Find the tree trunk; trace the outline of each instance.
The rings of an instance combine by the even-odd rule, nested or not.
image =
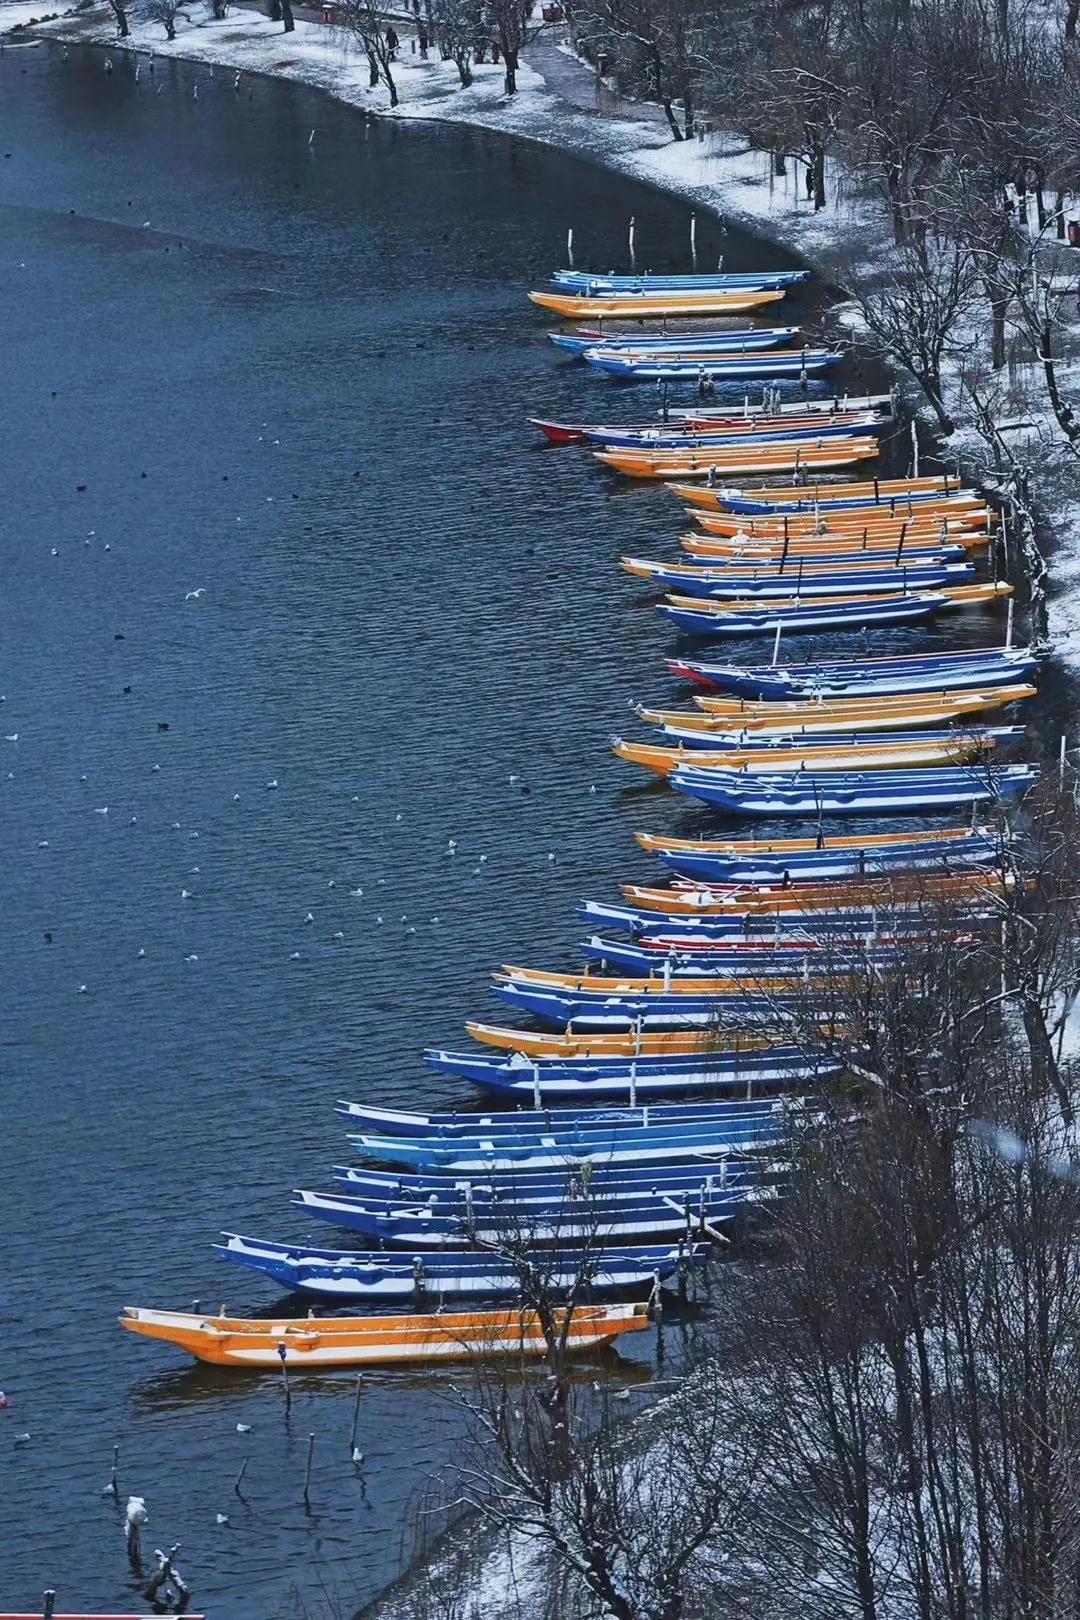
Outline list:
[[[1068,0],[1066,12],[1064,36],[1066,40],[1072,40],[1076,38],[1077,34],[1078,21],[1080,21],[1080,0]]]
[[[674,113],[672,102],[668,99],[663,99],[661,104],[666,117],[674,140],[683,141],[683,134]]]
[[[268,0],[267,13],[269,20],[274,21],[280,21],[282,17],[282,13],[280,0]]]
[[[825,179],[825,153],[822,146],[816,145],[813,154],[812,169],[814,210],[819,211],[825,208],[826,204]]]
[[[1063,191],[1059,188],[1056,192],[1054,206],[1055,232],[1058,240],[1064,240],[1066,234],[1064,208],[1065,200]],[[1076,0],[1076,4],[1080,8],[1080,0]]]
[[[689,140],[693,138],[695,130],[695,109],[692,91],[688,83],[684,86],[683,97],[684,112],[683,125],[685,138]]]
[[[388,89],[391,109],[395,107],[399,104],[399,99],[396,85],[389,66],[389,59],[383,66],[383,76]],[[288,0],[283,0],[283,3],[288,3]]]
[[[773,160],[773,174],[778,177],[786,176],[787,168],[786,155],[783,150],[778,147],[774,147],[772,156]]]
[[[369,88],[374,89],[378,87],[380,80],[379,66],[374,53],[369,51],[367,56],[369,71]]]
[[[280,0],[283,24],[283,32],[288,33],[294,31],[295,27],[295,23],[291,5],[291,0]]]
[[[517,89],[516,76],[518,64],[518,54],[516,49],[507,49],[504,43],[503,51],[504,61],[504,89],[507,96],[516,94]]]
[[[122,38],[128,38],[130,31],[128,21],[126,8],[122,5],[114,5],[113,8],[117,23],[119,36]]]
[[[455,59],[459,74],[460,81],[462,89],[470,87],[473,82],[473,76],[469,59],[468,57],[459,57]]]
[[[992,365],[995,370],[1001,370],[1006,364],[1006,321],[1007,299],[999,295],[991,294],[990,300],[992,324]]]
[[[166,36],[168,41],[174,41],[176,37],[174,20],[166,17],[165,22]]]

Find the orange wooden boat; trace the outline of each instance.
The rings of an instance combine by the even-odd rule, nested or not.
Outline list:
[[[699,712],[683,710],[657,710],[638,705],[635,713],[646,723],[699,733],[703,737],[715,735],[734,739],[759,736],[813,736],[820,733],[854,733],[913,729],[925,726],[942,726],[970,715],[1028,699],[1038,693],[1035,685],[1021,684],[987,689],[861,700],[783,701],[742,701],[737,698],[696,696],[693,700]]]
[[[790,440],[775,444],[759,443],[685,451],[678,450],[644,451],[618,449],[592,452],[596,459],[626,476],[645,479],[707,478],[713,474],[731,476],[810,467],[822,469],[842,467],[878,457],[880,447],[876,438],[838,438],[816,442]]]
[[[532,291],[527,295],[533,303],[567,319],[639,320],[644,318],[689,316],[746,314],[783,300],[784,290],[767,289],[724,292],[709,291],[685,292],[626,293],[607,297],[551,293]]]
[[[733,912],[762,916],[808,911],[888,909],[922,903],[928,905],[1000,898],[1003,887],[1013,889],[1015,882],[1011,875],[973,873],[956,875],[898,874],[878,879],[800,885],[789,889],[747,886],[736,890],[716,890],[688,883],[667,889],[623,884],[622,895],[638,909],[674,916],[719,916]]]
[[[544,1355],[548,1347],[538,1318],[534,1312],[514,1310],[431,1313],[418,1315],[252,1320],[126,1307],[119,1325],[139,1335],[169,1343],[213,1365],[257,1370],[355,1368],[462,1360],[482,1356]],[[621,1334],[648,1326],[642,1305],[587,1306],[572,1311],[565,1347],[569,1351],[582,1351],[608,1344]],[[561,1331],[566,1313],[561,1311],[555,1316]]]
[[[708,1027],[657,1032],[628,1030],[581,1033],[556,1033],[488,1025],[472,1021],[465,1025],[469,1034],[481,1044],[534,1057],[582,1058],[627,1056],[652,1057],[710,1051],[768,1050],[775,1045],[775,1037],[748,1034],[744,1029],[728,1032]],[[725,994],[741,997],[764,992],[766,983],[773,987],[782,983],[787,994],[806,992],[803,980],[738,982],[724,980],[731,986],[725,993],[715,981],[674,980],[669,994],[701,997],[705,995],[718,1000]],[[661,993],[662,984],[653,980],[650,992]],[[690,983],[700,984],[696,992],[684,988]],[[529,973],[530,983],[540,976]]]

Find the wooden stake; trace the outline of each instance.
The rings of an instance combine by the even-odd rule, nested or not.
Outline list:
[[[1067,739],[1066,734],[1063,733],[1060,740],[1059,763],[1059,790],[1063,791],[1065,786]]]
[[[630,264],[632,270],[636,270],[636,249],[635,245],[636,231],[636,224],[635,217],[631,216],[629,223],[628,238]]]
[[[571,270],[575,268],[574,255],[573,248],[574,232],[571,226],[567,232],[567,250],[568,266]]]
[[[771,662],[773,667],[777,666],[778,660],[782,628],[782,624],[778,622],[776,630],[774,642],[773,653]]]
[[[277,1346],[277,1353],[280,1359],[286,1407],[287,1412],[291,1403],[291,1395],[288,1371],[286,1360],[287,1348],[284,1342],[279,1342]]]
[[[309,1491],[315,1441],[315,1435],[311,1433],[309,1438],[303,1490],[303,1498],[305,1503],[309,1502]]]
[[[51,1620],[54,1614],[56,1597],[56,1593],[54,1589],[49,1589],[44,1592],[43,1599],[43,1620]]]
[[[350,1456],[355,1449],[362,1389],[362,1375],[358,1374],[356,1380],[356,1390],[350,1436]]]
[[[697,271],[697,257],[696,236],[697,218],[696,213],[691,213],[690,222],[690,251],[693,270]]]
[[[1008,601],[1006,635],[1006,648],[1011,648],[1013,635],[1014,605],[1014,598],[1010,597]]]

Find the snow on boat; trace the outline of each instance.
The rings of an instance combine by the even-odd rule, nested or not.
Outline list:
[[[584,1193],[511,1197],[504,1203],[478,1202],[464,1194],[454,1201],[386,1202],[341,1194],[298,1191],[295,1201],[308,1215],[394,1246],[452,1248],[475,1242],[484,1245],[506,1242],[510,1233],[533,1244],[578,1246],[584,1243],[702,1236],[710,1227],[732,1221],[750,1207],[777,1197],[775,1186],[763,1185],[759,1167],[750,1165],[682,1186],[630,1189],[624,1194],[594,1193],[590,1182]]]
[[[632,1129],[664,1128],[672,1125],[701,1124],[714,1125],[726,1121],[736,1121],[791,1105],[770,1102],[736,1100],[644,1106],[577,1109],[546,1108],[539,1111],[522,1108],[491,1111],[418,1112],[374,1106],[358,1102],[341,1102],[335,1111],[369,1131],[380,1131],[395,1137],[477,1138],[498,1139],[525,1134],[539,1136],[580,1128],[593,1132],[615,1133]]]
[[[519,1265],[490,1251],[408,1252],[338,1250],[261,1241],[226,1233],[226,1243],[214,1246],[220,1257],[261,1273],[287,1289],[328,1300],[360,1300],[372,1303],[401,1303],[425,1295],[441,1297],[507,1298],[519,1295]],[[704,1265],[710,1251],[709,1243],[595,1247],[579,1252],[562,1248],[535,1252],[536,1273],[556,1295],[579,1291],[583,1285],[591,1293],[607,1293],[650,1286],[656,1276],[662,1284],[673,1284],[681,1270]]]
[[[514,1097],[532,1098],[536,1107],[543,1097],[627,1097],[633,1102],[639,1097],[672,1095],[689,1090],[744,1091],[749,1095],[755,1085],[803,1087],[840,1071],[839,1063],[823,1055],[813,1055],[795,1046],[777,1046],[765,1051],[753,1049],[667,1056],[662,1058],[528,1059],[515,1054],[507,1061],[491,1055],[428,1050],[424,1059],[433,1070],[467,1079],[485,1089]]]
[[[650,353],[677,353],[691,347],[696,351],[761,351],[793,343],[802,334],[798,326],[772,327],[757,327],[747,326],[739,329],[677,334],[655,334],[611,337],[599,332],[583,332],[574,335],[551,330],[547,335],[553,344],[565,352],[581,358],[587,351]]]
[[[548,1347],[537,1315],[515,1310],[432,1313],[404,1316],[278,1319],[266,1321],[126,1307],[119,1325],[138,1335],[170,1344],[205,1362],[220,1366],[266,1370],[381,1366],[459,1360],[492,1355],[544,1355]],[[621,1334],[647,1326],[644,1307],[631,1305],[574,1307],[564,1343],[567,1351],[582,1351],[607,1345]]]
[[[619,559],[623,571],[646,580],[664,590],[707,599],[774,597],[796,594],[837,595],[859,591],[863,593],[903,593],[907,591],[938,588],[975,579],[975,568],[973,563],[937,561],[933,553],[925,564],[908,557],[901,566],[894,566],[892,557],[877,562],[859,561],[818,564],[798,562],[784,570],[774,567],[746,571],[689,564],[670,564],[629,557]]]
[[[721,487],[702,489],[692,485],[678,488],[676,492],[687,502],[707,509],[766,516],[801,515],[863,507],[898,510],[928,502],[966,497],[981,505],[984,499],[957,479],[943,475],[901,479],[875,479],[863,482],[800,484],[747,490]]]
[[[989,688],[1028,680],[1037,670],[1037,658],[1029,648],[997,647],[942,654],[916,654],[892,657],[776,665],[723,665],[668,659],[669,670],[701,684],[759,701],[776,698],[794,700],[861,698]]]
[[[585,440],[608,450],[635,450],[643,452],[682,451],[707,454],[712,447],[722,448],[729,444],[792,442],[813,442],[835,438],[866,437],[877,433],[883,425],[879,418],[863,417],[837,422],[813,423],[806,425],[788,422],[767,426],[743,423],[739,429],[707,430],[700,429],[693,431],[657,428],[642,429],[611,427],[585,429]]]
[[[1039,775],[1036,765],[960,767],[915,771],[839,772],[815,776],[808,773],[748,776],[740,772],[677,770],[667,780],[678,791],[714,807],[739,815],[818,817],[823,814],[912,813],[1018,799],[1034,785]]]
[[[676,874],[705,882],[737,883],[819,881],[897,872],[992,870],[1000,865],[1006,845],[997,833],[964,827],[923,833],[870,835],[866,837],[780,840],[772,843],[757,843],[754,839],[714,840],[677,839],[637,833],[638,843]]]
[[[602,1046],[581,1032],[618,1030],[622,1053],[652,1055],[657,1051],[655,1030],[676,1029],[683,1050],[716,1048],[715,1032],[719,1014],[729,1018],[739,1015],[761,1022],[788,1009],[806,1008],[809,978],[763,979],[685,978],[622,980],[598,977],[590,984],[560,986],[550,981],[558,976],[521,973],[499,979],[495,992],[517,1010],[560,1027],[576,1026],[575,1038],[585,1055],[595,1050],[610,1053],[616,1049],[613,1042]],[[489,1026],[467,1025],[467,1032],[476,1040],[531,1055],[551,1055],[540,1032],[498,1029],[491,1040]],[[843,981],[830,974],[829,984],[840,991]],[[823,980],[812,981],[828,989]]]
[[[645,290],[659,288],[666,290],[741,287],[788,287],[809,280],[810,272],[805,270],[742,272],[670,273],[617,274],[613,272],[599,273],[563,269],[552,273],[551,282],[558,287],[597,293]]]
[[[904,767],[964,762],[984,755],[998,746],[1024,736],[1024,726],[974,728],[934,734],[858,734],[835,741],[826,736],[799,741],[785,738],[760,741],[750,746],[702,747],[665,747],[613,739],[613,751],[618,758],[664,776],[685,766],[698,770],[721,769],[727,771],[780,773],[799,770],[823,772]]]
[[[643,382],[689,382],[750,379],[802,378],[819,376],[844,359],[841,352],[806,348],[794,350],[775,349],[743,354],[722,350],[695,350],[688,343],[682,352],[621,353],[605,347],[586,350],[582,357],[586,364],[618,379]]]
[[[883,727],[898,731],[940,725],[1030,699],[1038,689],[1029,683],[950,693],[916,694],[872,698],[806,701],[780,699],[770,702],[696,696],[694,710],[657,710],[638,705],[634,711],[643,722],[661,727],[665,735],[709,747],[713,738],[733,739],[745,745],[756,739],[807,737],[872,732]]]
[[[721,603],[705,603],[695,598],[671,595],[657,607],[682,630],[701,636],[738,636],[767,634],[777,630],[860,629],[863,625],[920,622],[948,610],[986,604],[1013,594],[1013,587],[1003,582],[890,594],[859,593],[817,598],[809,591],[802,595],[760,604],[748,599],[734,599]]]

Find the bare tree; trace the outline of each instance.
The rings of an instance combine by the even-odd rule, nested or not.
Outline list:
[[[431,9],[434,27],[442,55],[455,62],[463,89],[468,87],[473,83],[472,67],[478,38],[482,29],[483,8],[480,0],[434,0]]]
[[[176,18],[182,15],[187,21],[187,14],[180,0],[138,0],[138,8],[141,15],[148,21],[160,23],[165,29],[166,38],[171,41],[176,39]]]
[[[130,32],[128,16],[129,7],[126,0],[108,0],[116,23],[119,37],[124,38],[129,37]]]
[[[516,93],[520,53],[530,39],[534,38],[540,26],[532,24],[533,0],[489,0],[484,9],[489,29],[498,43],[503,59],[505,92],[508,96]]]
[[[391,24],[386,12],[370,0],[344,0],[338,11],[339,22],[357,39],[367,58],[369,69],[369,86],[374,90],[382,81],[388,89],[391,107],[397,107],[399,99],[393,72],[394,51],[388,39]]]

